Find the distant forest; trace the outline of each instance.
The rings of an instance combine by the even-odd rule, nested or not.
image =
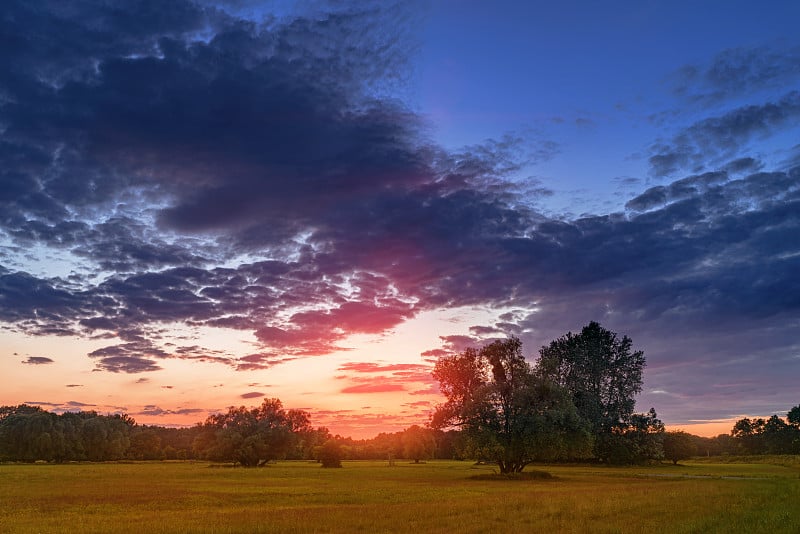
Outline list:
[[[124,415],[101,415],[93,411],[57,414],[24,404],[0,407],[0,461],[27,462],[113,461],[126,460],[214,460],[239,463],[233,456],[226,457],[225,451],[213,449],[207,437],[214,424],[209,422],[186,428],[172,428],[137,424],[132,418]],[[457,430],[433,430],[415,425],[401,432],[379,434],[371,439],[355,439],[332,434],[325,428],[302,428],[291,432],[276,451],[278,459],[322,460],[325,452],[323,445],[333,443],[340,458],[356,460],[399,459],[413,461],[432,459],[473,459],[463,433]],[[742,419],[736,422],[730,434],[707,438],[679,432],[663,432],[664,454],[660,459],[671,459],[669,444],[684,435],[689,440],[682,445],[688,450],[671,453],[682,459],[693,455],[800,454],[800,405],[790,410],[787,420],[774,415],[767,419]]]
[[[254,467],[282,459],[318,460],[325,467],[339,467],[342,459],[405,459],[417,462],[427,459],[474,459],[496,464],[502,474],[517,473],[533,462],[591,461],[612,464],[633,464],[669,460],[675,463],[695,455],[753,454],[800,454],[800,405],[790,409],[785,419],[777,417],[738,420],[729,434],[707,439],[682,432],[667,432],[653,407],[647,413],[634,413],[635,395],[641,391],[645,359],[642,351],[633,349],[631,340],[591,322],[576,334],[570,332],[540,349],[540,358],[532,365],[523,357],[521,340],[513,337],[440,357],[432,372],[446,401],[435,408],[428,428],[415,425],[400,432],[382,433],[371,439],[356,440],[331,434],[327,428],[311,426],[309,412],[284,408],[279,399],[265,399],[258,407],[232,407],[189,429],[139,425],[128,415],[101,415],[93,411],[56,414],[28,405],[0,407],[0,461],[49,462],[131,460],[196,459]]]

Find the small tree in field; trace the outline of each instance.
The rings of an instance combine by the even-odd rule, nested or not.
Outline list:
[[[683,431],[672,431],[664,433],[663,442],[664,457],[671,461],[676,465],[681,460],[689,459],[697,453],[697,448],[693,436]]]
[[[416,425],[412,425],[402,433],[401,439],[403,446],[403,453],[406,458],[414,460],[415,463],[419,463],[423,459],[428,459],[432,457],[436,446],[435,440],[431,430]]]
[[[323,468],[341,468],[342,466],[341,461],[343,454],[341,446],[335,439],[329,439],[316,448],[316,455]]]

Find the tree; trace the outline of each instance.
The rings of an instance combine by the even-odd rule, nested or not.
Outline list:
[[[118,415],[112,416],[101,416],[94,412],[80,412],[84,420],[81,430],[82,434],[83,446],[89,461],[105,461],[123,459],[130,445],[129,435],[131,426],[129,420]]]
[[[789,410],[787,414],[787,419],[788,423],[796,428],[800,429],[800,405],[798,405]]]
[[[329,439],[321,445],[315,448],[316,455],[323,468],[341,468],[342,466],[341,461],[343,456],[343,452],[340,443],[333,439]]]
[[[155,460],[160,459],[165,456],[161,447],[161,439],[155,430],[151,428],[144,427],[133,433],[130,437],[130,447],[128,451],[128,456],[137,460]]]
[[[624,434],[632,445],[633,458],[632,462],[643,462],[655,460],[660,460],[664,457],[663,446],[663,437],[665,432],[665,428],[663,422],[658,417],[654,408],[651,407],[648,413],[634,414],[629,418],[628,426],[624,429]]]
[[[33,462],[39,460],[52,461],[56,456],[56,446],[58,438],[54,422],[58,416],[38,408],[25,405],[21,405],[17,407],[4,407],[0,414],[0,459]]]
[[[195,449],[205,458],[214,461],[232,461],[246,467],[262,466],[269,462],[283,457],[289,450],[300,432],[308,431],[309,423],[307,413],[297,410],[284,410],[280,399],[265,399],[261,406],[249,409],[243,406],[229,408],[227,413],[209,416],[195,442]]]
[[[330,432],[326,427],[320,427],[313,429],[310,427],[302,427],[297,432],[297,438],[293,446],[287,455],[287,459],[311,459],[315,458],[315,452],[319,446],[323,444],[333,437]]]
[[[428,459],[432,457],[436,446],[435,440],[432,431],[421,427],[417,425],[413,425],[402,433],[401,439],[403,446],[403,454],[405,458],[414,460],[415,463],[419,463],[421,459]]]
[[[761,437],[764,452],[768,454],[784,454],[792,452],[792,444],[795,428],[788,424],[782,419],[776,415],[772,415],[765,423],[763,429]]]
[[[545,378],[535,375],[522,355],[520,339],[513,337],[506,340],[496,341],[480,349],[469,348],[459,354],[441,357],[432,372],[447,400],[437,407],[432,417],[431,427],[439,429],[453,427],[461,428],[466,435],[474,457],[496,462],[502,474],[520,472],[534,460],[579,456],[588,449],[589,436],[567,394],[558,386]]]
[[[762,437],[764,426],[767,422],[762,418],[752,419],[748,418],[744,418],[739,420],[735,423],[731,433],[738,443],[741,450],[748,454],[758,454],[763,453],[763,442]]]
[[[619,425],[609,432],[599,434],[596,438],[594,454],[597,458],[605,463],[621,465],[625,464],[642,463],[653,460],[659,460],[663,458],[662,442],[664,431],[664,425],[657,416],[655,411],[652,407],[648,413],[632,414],[627,423]]]
[[[695,437],[683,431],[672,431],[664,433],[663,442],[664,457],[677,465],[678,461],[688,459],[697,454],[697,447],[695,441]]]
[[[568,391],[580,415],[589,425],[595,436],[618,434],[630,425],[635,405],[635,395],[642,390],[642,376],[645,359],[643,351],[632,351],[632,340],[626,336],[619,338],[617,334],[602,327],[596,322],[590,322],[578,335],[569,333],[541,348],[536,370],[541,376],[557,383]],[[603,444],[600,438],[598,445]]]

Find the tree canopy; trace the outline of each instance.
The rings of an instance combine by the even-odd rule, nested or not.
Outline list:
[[[697,446],[692,435],[682,431],[671,431],[665,433],[663,440],[664,457],[677,465],[678,461],[688,459],[697,454]]]
[[[403,432],[401,438],[404,456],[409,459],[413,459],[415,463],[419,463],[420,460],[432,458],[434,454],[436,446],[435,439],[431,430],[417,425],[412,425]]]
[[[130,448],[130,436],[135,422],[128,416],[119,414],[104,416],[92,411],[86,412],[55,414],[36,407],[23,404],[19,406],[5,406],[0,409],[0,460],[33,461],[41,460],[59,462],[78,460],[102,461],[123,459]]]
[[[538,372],[567,389],[571,394],[580,415],[590,424],[595,432],[608,432],[629,421],[635,406],[634,396],[641,391],[643,370],[645,359],[643,351],[632,351],[632,339],[626,336],[619,337],[593,320],[577,334],[569,333],[541,348],[538,364]]]
[[[231,461],[246,467],[258,466],[285,456],[296,441],[301,432],[310,432],[308,413],[298,410],[284,410],[280,399],[265,399],[259,407],[251,408],[243,407],[230,407],[226,413],[211,415],[202,426],[202,430],[195,442],[195,447],[202,457],[215,461]]]
[[[569,333],[541,348],[536,370],[539,375],[555,382],[568,391],[575,406],[582,419],[588,424],[595,438],[594,454],[598,459],[614,463],[627,463],[661,458],[661,446],[660,441],[664,428],[653,409],[646,414],[634,414],[635,395],[641,392],[643,371],[646,359],[642,350],[632,350],[632,340],[625,335],[620,338],[617,334],[602,327],[599,323],[592,321],[577,334]]]
[[[742,418],[735,423],[731,433],[737,444],[740,451],[747,454],[800,454],[800,422],[795,419],[800,410],[800,406],[789,410],[786,421],[775,414],[766,419],[762,418]]]
[[[506,340],[498,340],[480,349],[469,348],[459,354],[441,357],[436,364],[433,374],[447,400],[435,409],[431,423],[434,428],[458,427],[464,431],[475,456],[496,462],[502,473],[521,472],[526,465],[536,460],[582,456],[589,450],[590,436],[567,393],[555,383],[534,373],[522,355],[520,340],[513,337]]]

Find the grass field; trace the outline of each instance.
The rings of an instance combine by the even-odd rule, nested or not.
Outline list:
[[[472,479],[475,475],[491,473],[491,466],[475,466],[468,462],[435,461],[417,465],[399,462],[391,468],[384,462],[344,462],[344,469],[321,469],[316,463],[283,462],[260,469],[210,468],[204,463],[77,464],[60,465],[0,465],[0,533],[79,532],[83,533],[156,532],[413,532],[420,534],[435,532],[621,532],[739,532],[800,533],[800,463],[790,458],[772,463],[725,463],[712,460],[687,462],[677,466],[621,468],[590,466],[536,466],[553,474],[554,479],[512,480]]]

